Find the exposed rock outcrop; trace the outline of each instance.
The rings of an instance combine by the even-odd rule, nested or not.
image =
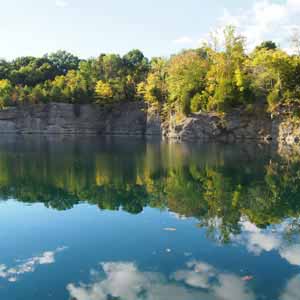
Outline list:
[[[146,134],[147,128],[147,109],[143,103],[137,102],[120,104],[111,107],[102,107],[98,105],[86,104],[88,105],[76,105],[60,103],[41,104],[10,108],[0,111],[0,133],[41,134],[85,134],[130,135],[142,135]],[[157,130],[155,134],[161,134]]]
[[[233,142],[241,140],[279,141],[281,144],[294,145],[300,144],[300,121],[296,118],[291,118],[290,114],[280,111],[276,114],[261,113],[249,113],[235,109],[229,114],[201,113],[180,119],[176,115],[164,116],[163,121],[158,109],[148,108],[143,102],[129,102],[106,107],[91,104],[81,105],[58,103],[28,105],[10,108],[0,111],[0,134],[82,134],[116,135],[131,136],[164,136],[165,138],[183,141],[212,141]]]
[[[278,137],[279,141],[280,141],[287,144],[288,145],[299,144],[300,142],[300,122],[292,119],[288,119],[286,120],[282,120],[279,125],[278,128]]]
[[[225,141],[230,142],[238,140],[264,140],[271,139],[273,135],[272,125],[273,126],[271,118],[266,114],[257,116],[253,114],[242,113],[239,111],[235,111],[229,114],[223,115],[211,113],[204,113],[196,114],[191,117],[185,118],[181,121],[175,121],[176,116],[170,117],[169,127],[167,136],[171,138],[176,138],[182,140],[194,140]]]

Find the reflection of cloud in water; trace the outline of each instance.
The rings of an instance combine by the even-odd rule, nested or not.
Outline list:
[[[216,273],[214,268],[211,266],[207,264],[195,261],[192,261],[187,264],[188,269],[178,271],[173,274],[173,278],[177,281],[183,281],[188,285],[192,287],[199,288],[208,289],[210,286],[210,280],[215,277]]]
[[[246,245],[249,252],[259,255],[264,251],[269,252],[273,250],[277,250],[281,244],[281,239],[279,235],[273,232],[267,231],[263,231],[256,226],[256,225],[246,221],[241,223],[243,228],[243,234],[240,236],[234,238],[234,240]]]
[[[272,233],[268,233],[254,232],[249,235],[248,246],[249,251],[254,253],[258,255],[260,254],[264,251],[269,252],[280,247],[281,241],[276,235]]]
[[[183,281],[187,285],[192,287],[206,289],[209,295],[214,299],[230,300],[241,299],[241,300],[248,299],[255,299],[254,295],[251,291],[247,289],[245,282],[243,282],[241,278],[233,274],[223,273],[220,272],[210,265],[200,262],[196,261],[192,261],[187,264],[187,270],[181,270],[176,272],[171,276],[177,281]]]
[[[51,264],[55,262],[55,254],[65,250],[67,248],[65,247],[60,247],[53,251],[47,251],[42,254],[43,255],[33,257],[23,261],[23,262],[16,266],[12,268],[10,268],[3,264],[0,265],[0,278],[2,278],[8,280],[8,281],[13,282],[17,281],[19,276],[26,273],[31,273],[35,271],[36,266],[40,265]]]
[[[179,220],[187,220],[188,218],[186,216],[173,212],[170,211],[169,214],[173,217]]]
[[[243,233],[239,236],[232,239],[237,242],[246,246],[249,252],[259,255],[263,252],[278,251],[279,255],[293,265],[300,265],[300,243],[292,245],[287,243],[284,238],[283,234],[285,230],[289,225],[289,223],[284,223],[277,226],[275,231],[266,230],[262,230],[257,227],[253,224],[247,221],[241,222],[243,229]]]
[[[300,267],[300,244],[297,244],[284,249],[280,250],[280,255],[287,260],[290,264],[295,265],[299,265]]]
[[[300,292],[300,275],[299,275],[297,276],[296,276],[289,281],[285,289],[280,298],[280,300],[299,300],[300,298],[299,294]]]
[[[160,273],[141,272],[134,263],[116,262],[103,263],[102,267],[106,277],[96,279],[90,284],[81,284],[77,286],[71,283],[67,287],[71,297],[77,300],[106,300],[111,299],[134,300],[166,300],[170,299],[175,300],[193,300],[197,299],[214,300],[254,300],[255,298],[253,293],[247,289],[246,283],[241,280],[238,276],[231,274],[221,273],[211,266],[197,261],[188,262],[186,269],[180,270],[171,275],[169,280]]]

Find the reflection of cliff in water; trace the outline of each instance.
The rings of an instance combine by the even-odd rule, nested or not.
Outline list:
[[[250,144],[241,146],[168,144],[117,139],[98,140],[94,137],[77,138],[15,137],[11,136],[0,141],[0,193],[3,200],[13,198],[26,203],[42,202],[48,207],[63,210],[68,209],[81,202],[85,202],[96,205],[103,209],[116,210],[120,208],[131,213],[139,213],[147,206],[169,209],[177,214],[197,218],[201,226],[207,226],[213,230],[218,226],[223,240],[228,240],[231,233],[238,233],[240,229],[240,219],[245,217],[260,228],[264,228],[271,224],[277,224],[288,218],[299,217],[300,209],[300,160],[288,161],[273,154],[271,147],[261,147]]]

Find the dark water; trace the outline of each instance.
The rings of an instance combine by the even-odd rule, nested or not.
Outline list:
[[[219,145],[193,145],[165,144],[132,140],[101,140],[97,137],[72,139],[68,138],[0,137],[0,300],[7,300],[177,300],[300,300],[300,157],[281,158],[270,149],[251,145],[223,146]]]

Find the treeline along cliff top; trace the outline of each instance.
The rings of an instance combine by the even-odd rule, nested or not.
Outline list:
[[[98,57],[84,60],[64,51],[60,51],[37,58],[28,56],[18,58],[12,61],[0,60],[0,105],[1,109],[17,105],[55,102],[76,103],[80,104],[93,103],[104,105],[117,102],[128,101],[146,101],[155,107],[181,112],[187,115],[192,112],[207,111],[214,111],[225,112],[235,107],[241,107],[251,110],[254,105],[260,104],[271,112],[279,105],[292,104],[295,108],[300,101],[300,53],[290,55],[281,49],[272,41],[264,42],[249,53],[245,51],[245,39],[241,36],[237,35],[233,27],[227,27],[224,31],[224,41],[219,48],[217,40],[211,44],[207,44],[197,49],[186,50],[167,59],[158,57],[148,60],[140,50],[133,50],[123,56],[115,54],[102,54]],[[294,38],[294,44],[300,46],[299,39]]]

